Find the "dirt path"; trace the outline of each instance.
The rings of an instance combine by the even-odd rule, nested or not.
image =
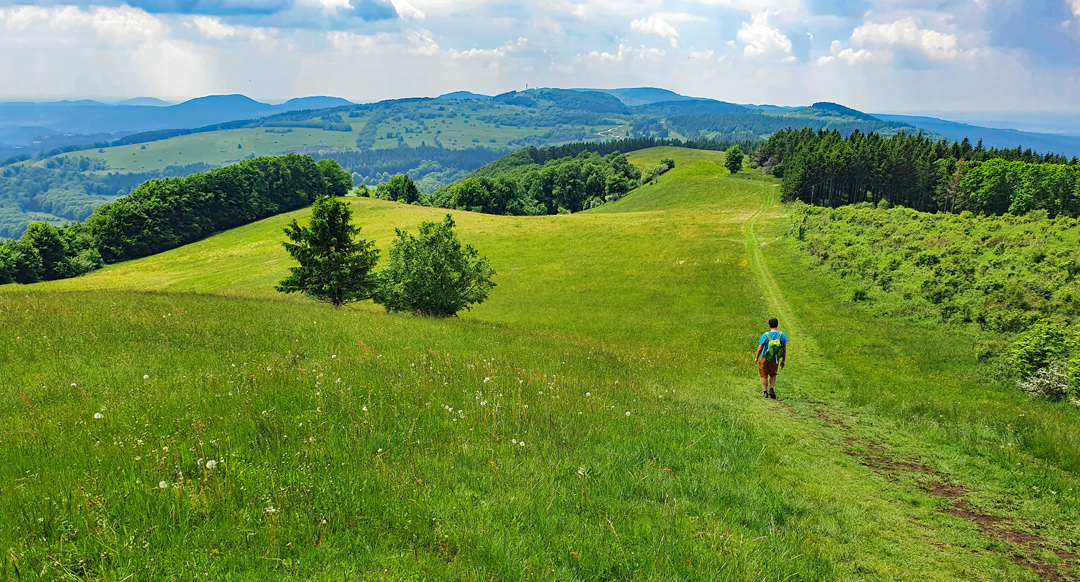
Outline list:
[[[910,459],[896,459],[889,453],[887,443],[867,441],[848,425],[838,411],[824,403],[816,402],[816,415],[826,430],[834,430],[844,435],[844,452],[872,470],[890,475],[913,473],[924,475],[920,480],[925,492],[944,501],[941,512],[971,522],[989,539],[1005,545],[999,552],[1016,565],[1028,568],[1041,578],[1053,582],[1078,580],[1072,573],[1080,561],[1078,553],[1057,548],[1045,538],[1030,531],[1032,524],[1015,523],[1003,517],[987,513],[969,503],[965,498],[972,490],[951,481],[946,474],[920,460]],[[814,338],[801,327],[792,308],[783,297],[778,284],[769,269],[762,249],[768,244],[761,241],[756,231],[758,220],[780,204],[780,192],[778,186],[763,186],[764,204],[744,224],[743,229],[747,247],[747,261],[771,313],[780,320],[782,329],[793,339],[793,359],[802,368],[816,367],[816,371],[840,375],[823,356]],[[798,414],[792,407],[788,406],[789,413]],[[1052,553],[1056,560],[1045,558]],[[933,545],[944,547],[939,541]]]

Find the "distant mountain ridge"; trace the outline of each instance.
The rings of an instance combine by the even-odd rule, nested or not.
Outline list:
[[[134,133],[167,129],[193,128],[242,119],[253,119],[293,111],[349,106],[352,102],[341,98],[317,96],[292,99],[280,105],[263,103],[242,95],[215,95],[193,99],[174,105],[156,104],[143,98],[132,100],[135,104],[118,103],[113,105],[88,100],[41,103],[19,102],[0,103],[0,127],[29,127],[42,128],[35,136],[82,134],[112,134],[117,137]],[[22,139],[18,142],[0,141],[0,146],[29,146],[32,140]]]
[[[959,123],[931,117],[877,114],[876,117],[885,121],[891,121],[911,125],[933,132],[953,141],[961,141],[966,138],[974,144],[981,140],[986,147],[1006,149],[1021,147],[1043,153],[1054,153],[1071,157],[1080,156],[1080,136],[1026,132],[1012,129],[995,129]]]

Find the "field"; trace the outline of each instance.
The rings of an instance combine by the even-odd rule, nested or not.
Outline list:
[[[462,238],[487,255],[498,273],[490,300],[458,318],[438,320],[387,314],[367,302],[342,310],[272,291],[289,265],[280,229],[307,209],[262,221],[181,248],[77,278],[28,287],[0,286],[0,500],[0,577],[7,579],[205,579],[418,580],[1080,580],[1080,422],[1076,408],[1028,401],[1016,388],[983,380],[968,332],[870,317],[812,269],[787,236],[792,224],[775,183],[757,175],[727,175],[721,153],[660,148],[631,155],[643,167],[672,156],[675,169],[617,202],[575,215],[512,218],[453,211]],[[363,234],[385,250],[396,227],[412,229],[446,211],[367,199],[349,199]],[[777,383],[781,401],[763,401],[752,357],[766,318],[775,313],[792,340],[788,366]]]
[[[339,114],[352,130],[344,131],[278,125],[271,119],[258,122],[261,126],[186,135],[141,144],[118,146],[58,155],[58,159],[87,157],[106,161],[109,171],[132,172],[159,171],[169,167],[203,163],[212,166],[222,166],[249,157],[284,154],[298,149],[311,148],[358,149],[357,139],[367,123],[375,119],[374,139],[370,149],[388,149],[406,145],[412,148],[440,143],[446,148],[456,149],[480,146],[499,149],[508,147],[513,140],[533,137],[545,142],[557,143],[574,140],[569,138],[544,139],[539,137],[551,130],[551,126],[512,125],[479,120],[476,115],[501,115],[511,119],[525,111],[523,107],[503,104],[482,104],[440,100],[411,102],[378,107],[378,116],[361,109],[354,118],[348,111]],[[627,126],[609,123],[578,128],[582,139],[608,139],[625,136]],[[295,121],[321,123],[319,115]]]

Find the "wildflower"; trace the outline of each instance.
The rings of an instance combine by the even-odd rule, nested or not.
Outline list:
[[[145,380],[149,379],[149,375],[148,374],[144,374],[143,379]]]
[[[332,359],[335,359],[337,357],[335,353],[334,355],[331,356]]]
[[[631,414],[631,412],[630,411],[626,411],[625,414],[628,418]]]
[[[71,385],[71,387],[77,387],[77,384],[73,382]]]
[[[520,441],[518,442],[519,446],[523,447],[525,446],[525,442],[524,441]]]
[[[166,481],[160,481],[158,485],[160,489],[165,489],[169,486],[168,485]]]
[[[170,449],[166,446],[163,446],[162,449],[163,452],[168,452],[169,450]]]
[[[366,405],[362,407],[362,411],[367,412],[368,410],[367,406]]]
[[[215,469],[217,465],[217,461],[213,460],[208,460],[205,465],[207,470],[213,470]]]
[[[485,383],[489,383],[491,381],[491,377],[485,377],[483,381]]]
[[[518,441],[515,439],[513,439],[511,440],[512,444],[517,444]]]
[[[93,418],[98,420],[103,419],[103,414],[99,412],[93,415]]]
[[[591,397],[591,392],[586,392],[585,396],[587,397]]]

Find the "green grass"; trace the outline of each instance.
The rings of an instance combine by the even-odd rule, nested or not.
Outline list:
[[[290,264],[280,244],[284,224],[308,211],[268,219],[182,248],[75,279],[24,287],[0,287],[0,496],[6,508],[0,515],[0,577],[29,579],[225,579],[906,580],[1036,580],[1034,573],[1009,559],[1048,551],[996,541],[968,521],[942,512],[949,502],[926,491],[933,482],[952,482],[970,489],[969,504],[1045,536],[1047,547],[1076,550],[1079,479],[1065,460],[1076,454],[1077,442],[1037,436],[1077,422],[1076,411],[1028,402],[1010,387],[981,384],[976,362],[941,355],[955,338],[945,329],[869,320],[851,303],[832,297],[831,282],[802,268],[802,257],[783,239],[790,224],[772,183],[755,176],[726,176],[721,153],[664,149],[635,153],[631,160],[644,166],[674,156],[677,168],[616,203],[571,216],[503,217],[454,212],[461,238],[487,254],[498,273],[490,300],[456,319],[436,320],[386,314],[370,303],[339,310],[271,290]],[[751,356],[764,319],[775,312],[792,338],[791,358],[777,388],[784,402],[762,402]],[[411,228],[446,211],[364,199],[348,199],[363,233],[385,250],[396,227]],[[934,466],[938,473],[876,470],[868,459],[881,454]]]
[[[109,171],[138,172],[162,170],[167,167],[203,163],[213,166],[223,166],[250,157],[285,154],[297,148],[310,147],[331,147],[355,149],[356,131],[351,133],[304,128],[265,128],[259,127],[194,134],[141,144],[120,146],[65,154],[57,157],[88,157],[102,159],[108,163]],[[363,120],[351,119],[355,128],[362,127]],[[267,129],[276,131],[292,130],[287,133],[271,133]]]

